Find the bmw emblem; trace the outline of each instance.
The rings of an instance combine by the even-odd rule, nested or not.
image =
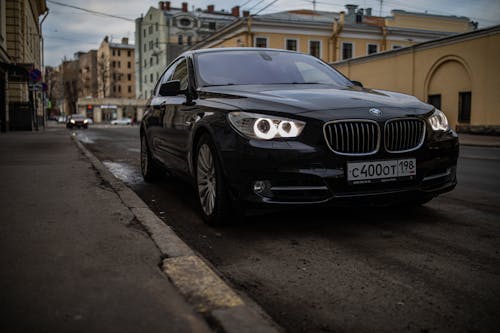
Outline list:
[[[382,111],[376,108],[373,108],[369,110],[370,113],[376,116],[380,116],[382,115]]]

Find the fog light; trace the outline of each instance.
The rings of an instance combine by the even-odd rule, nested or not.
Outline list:
[[[266,187],[266,185],[264,181],[255,181],[253,185],[253,189],[255,193],[259,194],[265,191]]]

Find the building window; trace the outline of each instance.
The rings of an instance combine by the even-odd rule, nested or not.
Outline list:
[[[129,82],[130,80],[131,82],[132,76],[131,74],[127,74],[127,78]]]
[[[319,41],[309,41],[309,54],[315,57],[320,58],[321,58],[321,42]]]
[[[192,45],[192,36],[187,36],[187,43],[188,45]]]
[[[153,27],[151,24],[149,27],[149,34],[152,34],[153,32]]]
[[[152,50],[153,48],[153,44],[154,46],[153,41],[149,41],[149,50]]]
[[[191,25],[191,21],[189,19],[185,18],[181,18],[179,21],[179,24],[184,27],[187,27]]]
[[[144,49],[143,47],[145,53],[146,49],[147,51],[147,46],[145,42],[144,44]]]
[[[122,86],[118,85],[118,92],[121,92],[121,87]]]
[[[113,85],[113,92],[116,92],[116,86]]]
[[[378,44],[368,44],[367,51],[367,53],[368,55],[373,54],[378,52]]]
[[[400,45],[392,45],[392,48],[393,50],[402,48],[404,46]]]
[[[150,76],[150,82],[152,83],[154,79],[153,77],[153,73],[151,73]]]
[[[131,56],[131,52],[129,49],[128,52],[127,56],[130,57]]]
[[[159,25],[157,21],[155,24],[155,30],[158,31],[159,29]]]
[[[210,30],[215,30],[216,28],[216,22],[209,22],[208,25]]]
[[[471,92],[459,92],[459,103],[458,118],[458,122],[461,123],[470,123],[471,117]]]
[[[255,42],[255,46],[261,48],[267,48],[267,38],[265,37],[256,37]]]
[[[297,46],[298,43],[296,39],[286,39],[286,50],[297,51],[298,47]]]
[[[344,42],[342,44],[342,59],[349,59],[353,57],[353,45],[352,43]]]
[[[121,56],[121,51],[119,49],[117,52],[118,56]]]
[[[156,63],[158,66],[159,62],[159,57],[157,54],[156,59]]]
[[[144,59],[144,67],[147,67],[147,61],[148,60]]]
[[[112,67],[115,68],[116,66],[116,62],[114,61],[112,61]]]
[[[429,95],[428,98],[427,102],[435,107],[435,108],[440,109],[441,109],[441,94],[435,94],[433,95]]]
[[[132,91],[132,86],[129,85],[128,88],[128,93],[131,93]]]
[[[178,35],[178,45],[183,45],[183,35]]]
[[[143,31],[143,35],[145,38],[146,34],[146,29],[144,29]]]
[[[112,56],[115,56],[115,50],[112,50]]]
[[[131,64],[130,60],[127,64],[127,67],[130,68],[131,68]]]
[[[147,75],[145,75],[144,78],[144,83],[147,83]]]
[[[118,68],[122,67],[121,66],[121,62],[119,60],[118,62]]]
[[[150,66],[153,66],[153,57],[151,57],[150,60]]]
[[[157,37],[155,41],[155,46],[158,47],[159,46],[159,42]]]

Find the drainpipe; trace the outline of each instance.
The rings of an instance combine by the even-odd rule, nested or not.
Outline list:
[[[44,42],[42,30],[42,25],[49,13],[49,8],[47,8],[47,10],[39,25],[40,36],[41,52],[41,69],[43,76],[42,76],[45,81],[45,76],[44,55]],[[42,97],[43,127],[45,132],[47,117],[45,105],[45,94],[42,89],[41,95]]]
[[[382,35],[383,39],[382,40],[381,51],[386,51],[387,49],[387,28],[384,23],[384,25],[381,28]]]
[[[252,30],[252,18],[250,15],[247,19],[247,45],[250,47],[254,47],[254,40]]]
[[[345,18],[345,12],[341,11],[340,14],[339,20],[335,20],[333,24],[333,30],[329,40],[330,41],[331,51],[330,60],[331,62],[335,62],[337,61],[338,37],[342,31],[344,26]]]

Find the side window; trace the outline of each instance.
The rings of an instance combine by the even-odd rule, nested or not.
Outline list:
[[[181,63],[182,60],[179,61],[173,64],[164,72],[159,80],[158,80],[154,89],[155,95],[158,95],[160,85],[170,80],[171,80],[172,74],[179,63]]]
[[[176,67],[171,80],[179,80],[180,82],[180,89],[185,91],[188,87],[188,79],[189,77],[188,72],[188,68],[186,59],[183,59]]]

